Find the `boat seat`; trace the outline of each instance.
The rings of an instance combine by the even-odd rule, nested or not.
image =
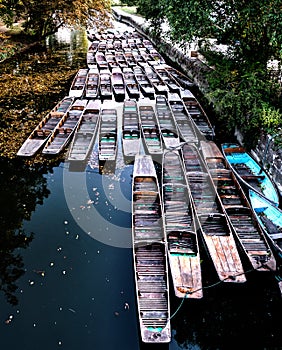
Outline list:
[[[279,233],[274,233],[270,234],[270,236],[271,238],[276,240],[277,239],[282,239],[282,232],[277,232]]]

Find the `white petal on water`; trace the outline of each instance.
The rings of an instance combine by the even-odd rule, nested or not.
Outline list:
[[[68,223],[68,221],[64,221],[64,224],[67,225]]]

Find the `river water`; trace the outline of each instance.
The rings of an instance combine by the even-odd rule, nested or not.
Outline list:
[[[131,186],[133,165],[125,161],[119,151],[116,165],[103,173],[97,164],[97,143],[85,169],[73,169],[63,160],[51,165],[27,165],[21,160],[1,160],[1,232],[0,247],[1,261],[0,274],[1,282],[0,305],[0,349],[51,350],[59,348],[70,350],[90,350],[185,349],[282,349],[281,324],[281,300],[274,276],[269,273],[251,272],[247,274],[247,282],[241,285],[219,284],[209,266],[207,257],[203,253],[203,270],[204,296],[202,300],[181,300],[171,297],[172,339],[170,345],[152,346],[140,343],[135,297],[131,241]],[[84,56],[88,47],[84,33],[63,30],[48,41],[48,50],[71,66],[77,67],[85,65]],[[39,59],[35,51],[29,54],[29,59]],[[24,57],[20,63],[24,67]],[[126,27],[119,25],[121,30]]]

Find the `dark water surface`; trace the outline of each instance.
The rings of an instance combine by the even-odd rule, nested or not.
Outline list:
[[[51,350],[59,348],[70,350],[99,350],[198,349],[282,349],[281,324],[281,300],[275,278],[269,273],[250,272],[247,276],[248,281],[243,285],[218,284],[203,253],[203,266],[204,298],[200,300],[185,300],[181,305],[181,300],[171,297],[172,341],[169,345],[153,346],[141,344],[138,331],[139,327],[136,311],[131,241],[131,198],[132,164],[125,162],[120,151],[115,165],[104,174],[98,169],[96,144],[86,169],[73,169],[64,161],[53,167],[27,167],[22,161],[1,161],[1,217],[2,223],[0,247],[2,258],[0,272],[3,290],[0,294],[0,349],[25,350]],[[65,36],[61,35],[49,41],[49,50],[61,53],[61,58],[75,65],[83,64],[83,55],[86,51],[85,37],[75,36]],[[129,309],[124,306],[127,302]]]

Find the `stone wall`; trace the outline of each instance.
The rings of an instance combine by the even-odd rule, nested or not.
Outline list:
[[[194,47],[192,50],[182,49],[161,38],[156,39],[150,31],[148,22],[143,18],[136,16],[127,14],[121,10],[113,8],[113,14],[115,19],[132,26],[143,35],[152,41],[152,42],[161,55],[173,63],[177,67],[193,80],[194,84],[198,87],[200,91],[204,93],[208,85],[205,78],[206,74],[211,68],[205,64],[204,60],[197,53]],[[270,175],[273,180],[276,184],[280,195],[280,200],[282,197],[282,149],[279,149],[275,144],[275,139],[268,135],[262,135],[255,149],[251,151],[252,156],[259,162]],[[237,130],[235,134],[240,144],[242,139],[242,138],[239,130]]]

